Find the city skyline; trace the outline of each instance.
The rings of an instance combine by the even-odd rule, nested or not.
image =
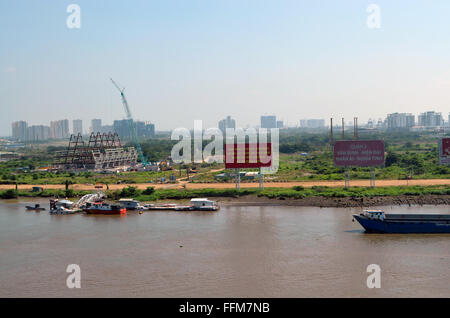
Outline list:
[[[64,119],[55,121],[50,121],[50,126],[42,125],[28,125],[28,122],[23,120],[15,121],[11,123],[11,138],[18,140],[26,141],[67,138],[72,134],[77,135],[80,131],[81,134],[118,132],[122,137],[130,137],[129,126],[127,119],[114,120],[111,125],[103,125],[102,119],[94,118],[89,121],[91,124],[88,130],[83,129],[83,120],[79,119],[71,119],[72,125],[70,128],[68,119]],[[411,113],[387,113],[384,119],[380,118],[376,122],[376,119],[370,118],[365,122],[360,122],[359,127],[391,129],[402,129],[442,127],[450,127],[450,112],[446,118],[441,112],[429,111],[424,111],[416,115]],[[318,118],[304,118],[297,120],[297,123],[293,126],[284,125],[284,121],[279,119],[276,115],[260,115],[260,125],[252,126],[256,128],[305,128],[322,129],[330,127],[326,119]],[[135,122],[138,135],[142,137],[155,137],[156,130],[154,123],[139,120]],[[217,127],[224,132],[226,128],[238,128],[253,127],[249,125],[241,126],[236,126],[236,119],[229,115],[217,122]],[[333,127],[342,127],[342,123],[338,121],[334,121]],[[353,126],[352,122],[348,120],[346,127]],[[165,130],[157,130],[162,133]]]

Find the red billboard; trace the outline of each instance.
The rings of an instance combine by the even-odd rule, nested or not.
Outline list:
[[[252,168],[271,167],[272,163],[272,153],[271,151],[272,147],[271,143],[262,144],[256,143],[252,144],[247,143],[243,144],[225,144],[225,169],[248,168]],[[267,152],[265,158],[261,158],[259,151],[261,147],[263,152],[265,146]]]
[[[442,138],[439,142],[439,164],[446,164],[446,165],[450,164],[450,138]]]
[[[361,167],[376,166],[380,166],[384,165],[384,141],[380,140],[352,140],[348,141],[336,141],[334,147],[334,162],[335,166],[357,166]]]

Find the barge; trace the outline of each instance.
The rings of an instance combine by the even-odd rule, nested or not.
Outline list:
[[[353,219],[357,221],[367,232],[372,233],[446,233],[450,233],[450,214],[387,214],[383,211],[376,210],[372,211],[368,210],[358,215],[354,213]]]
[[[195,198],[191,200],[189,205],[180,205],[173,203],[168,203],[156,205],[154,204],[146,204],[144,207],[145,210],[156,211],[219,211],[219,206],[215,201],[209,200],[206,198]]]
[[[119,205],[113,205],[103,202],[99,202],[91,203],[89,201],[83,209],[87,214],[100,214],[109,215],[126,214],[127,210],[121,206]]]

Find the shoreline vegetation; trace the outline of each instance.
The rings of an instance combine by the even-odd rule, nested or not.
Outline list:
[[[450,187],[446,185],[420,186],[410,186],[366,187],[351,187],[347,189],[341,187],[313,186],[309,188],[301,186],[296,186],[289,188],[275,188],[267,187],[261,191],[256,188],[244,188],[240,190],[232,189],[216,189],[212,188],[194,189],[156,189],[150,186],[142,190],[135,186],[128,186],[121,189],[104,191],[109,200],[118,200],[122,198],[133,198],[142,202],[184,201],[197,197],[205,197],[213,199],[224,205],[235,206],[263,205],[267,206],[274,205],[300,206],[335,207],[361,207],[395,205],[439,205],[450,204]],[[75,190],[70,189],[47,189],[37,192],[30,190],[12,189],[0,190],[0,199],[67,197],[75,199],[93,191]]]

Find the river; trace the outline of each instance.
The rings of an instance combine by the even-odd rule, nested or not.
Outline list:
[[[49,215],[48,211],[32,212],[24,210],[29,200],[0,200],[0,297],[450,297],[450,234],[412,235],[365,234],[357,222],[352,222],[352,213],[359,213],[360,209],[275,206],[253,206],[247,207],[225,206],[218,212],[130,212],[127,216]],[[390,213],[450,213],[449,206],[431,206],[415,207],[396,206],[384,208]],[[69,289],[66,285],[68,264],[78,264],[81,269],[81,289]],[[381,288],[369,289],[366,284],[368,264],[378,264],[381,269]],[[48,208],[47,201],[40,201]]]

